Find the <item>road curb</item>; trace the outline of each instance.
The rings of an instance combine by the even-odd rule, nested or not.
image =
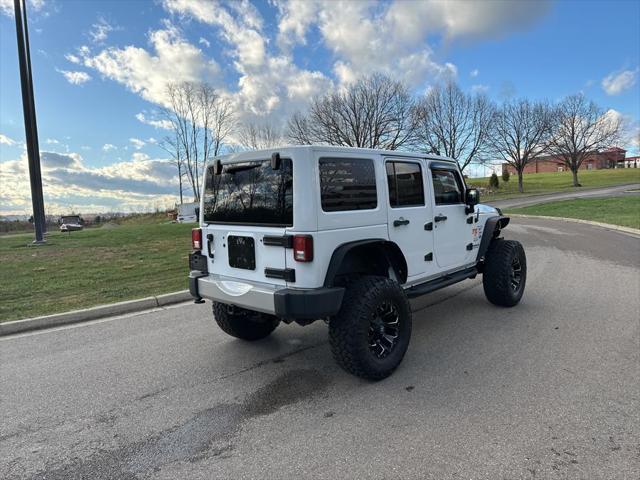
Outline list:
[[[0,323],[0,336],[7,335],[83,322],[118,315],[136,312],[165,306],[186,301],[192,298],[188,290],[176,292],[134,300],[121,302],[51,315]]]
[[[610,230],[613,230],[629,234],[636,236],[640,236],[640,229],[638,229],[599,222],[585,220],[565,217],[560,217],[536,215],[529,215],[509,213],[507,211],[506,215],[516,218],[527,218],[551,220],[558,220],[573,223],[580,223],[603,228]]]

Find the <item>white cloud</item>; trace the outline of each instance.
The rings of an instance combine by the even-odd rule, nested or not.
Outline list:
[[[149,155],[145,153],[141,152],[134,152],[132,155],[132,161],[137,162],[145,161],[150,159]]]
[[[483,94],[488,92],[489,88],[489,86],[482,84],[475,84],[471,86],[471,91],[474,93],[478,93]]]
[[[103,44],[108,37],[109,33],[116,29],[111,24],[104,19],[105,18],[100,17],[97,22],[93,24],[91,29],[89,32],[89,36],[94,44]]]
[[[51,138],[47,138],[46,140],[46,144],[59,144],[60,142],[56,139]]]
[[[116,149],[117,148],[115,145],[108,143],[106,144],[104,144],[102,148],[103,151],[108,152]]]
[[[11,138],[3,134],[0,134],[0,144],[9,145],[7,146],[12,146],[18,143],[19,142],[17,142]]]
[[[210,46],[210,42],[206,39],[204,37],[200,37],[198,43],[205,46],[205,47],[209,48]]]
[[[167,107],[166,84],[188,81],[205,81],[213,85],[221,95],[230,100],[240,120],[269,121],[281,126],[292,112],[305,108],[311,98],[376,71],[404,80],[410,87],[422,90],[439,80],[455,78],[458,73],[455,65],[439,58],[427,43],[431,35],[439,35],[449,40],[461,37],[496,37],[512,30],[527,28],[547,11],[548,2],[504,2],[493,0],[482,2],[434,1],[417,2],[393,1],[388,3],[368,2],[336,2],[325,0],[271,0],[278,10],[277,31],[267,27],[259,11],[248,0],[226,3],[196,0],[160,0],[164,9],[186,25],[193,20],[211,27],[205,38],[196,36],[198,43],[191,44],[173,23],[167,20],[162,28],[148,33],[149,46],[112,47],[96,50],[83,46],[78,51],[82,64],[125,86],[145,99]],[[310,31],[317,32],[324,48],[330,53],[331,72],[315,71],[295,63],[292,50],[296,45],[305,44]],[[212,35],[218,36],[220,47],[215,49],[217,55],[231,57],[225,64],[237,74],[237,85],[225,85],[217,63],[206,56],[199,47],[206,48]],[[140,121],[160,129],[169,127],[167,122],[142,113],[135,116]],[[457,16],[452,14],[457,10],[466,10]]]
[[[76,85],[81,85],[91,80],[91,76],[85,72],[79,71],[74,71],[58,70],[59,73],[62,73],[66,80],[70,83]]]
[[[479,74],[479,69],[475,69],[470,72],[470,77],[474,78],[478,76]]]
[[[602,87],[608,95],[617,95],[629,89],[635,85],[640,68],[636,68],[635,70],[626,70],[614,72],[605,77],[602,81]]]
[[[613,124],[620,123],[620,135],[619,146],[628,150],[627,156],[638,155],[640,154],[640,122],[636,120],[631,116],[618,111],[614,109],[610,109],[605,112],[604,119]]]
[[[148,119],[144,113],[141,112],[135,115],[136,119],[142,123],[152,126],[159,129],[165,129],[169,130],[173,127],[170,121],[166,119]]]
[[[305,106],[312,96],[324,93],[333,85],[330,79],[320,72],[301,69],[294,64],[290,56],[282,54],[269,55],[265,46],[269,35],[262,30],[263,21],[258,11],[249,2],[231,2],[229,9],[221,5],[191,0],[164,0],[163,4],[169,12],[183,16],[189,16],[201,22],[217,27],[217,32],[221,38],[229,47],[227,53],[234,59],[233,66],[240,75],[236,92],[223,92],[233,103],[241,118],[270,117],[275,119],[277,123],[282,123],[290,113]]]
[[[218,84],[219,68],[214,61],[206,58],[200,49],[188,42],[178,28],[167,22],[165,28],[150,32],[149,41],[154,51],[153,55],[145,49],[129,45],[123,48],[110,47],[94,55],[86,46],[80,49],[84,65],[95,69],[106,77],[123,84],[132,91],[139,94],[147,100],[163,105],[168,105],[166,90],[169,83],[204,80],[214,84]]]
[[[425,42],[427,31],[423,19],[428,17],[423,13],[409,10],[423,4],[416,2],[395,2],[380,14],[380,4],[361,2],[322,3],[318,16],[319,20],[318,25],[325,44],[335,54],[334,72],[341,84],[350,83],[361,76],[377,72],[382,72],[394,77],[401,71],[403,80],[411,86],[423,85],[429,81],[454,77],[457,72],[452,64],[443,64],[436,61],[432,50]],[[412,17],[410,22],[408,16]]]
[[[544,0],[535,2],[521,1],[506,2],[502,0],[485,0],[481,2],[461,0],[430,0],[422,5],[427,9],[422,11],[422,16],[413,18],[414,23],[419,22],[426,18],[431,18],[431,26],[442,31],[449,38],[467,37],[478,38],[499,38],[510,32],[527,29],[549,12],[551,4],[550,0]],[[396,2],[395,5],[407,4],[411,2]]]
[[[146,145],[146,142],[137,138],[130,138],[129,140],[132,144],[136,150],[139,150]]]
[[[135,152],[130,161],[119,162],[105,167],[93,168],[86,165],[81,155],[74,153],[62,153],[41,151],[44,196],[47,211],[53,213],[64,213],[70,209],[82,212],[131,211],[145,211],[172,206],[176,200],[177,186],[175,168],[170,161],[162,159],[152,159],[140,152]],[[0,184],[4,186],[0,192],[0,214],[23,214],[29,212],[31,207],[29,181],[26,153],[20,159],[0,162]]]
[[[286,49],[290,48],[293,44],[306,44],[306,33],[311,24],[317,19],[319,5],[316,1],[300,0],[292,0],[288,2],[279,2],[278,7],[281,15],[278,27],[279,31],[277,41],[281,48]]]
[[[14,0],[0,0],[0,13],[8,16],[13,17],[14,13]],[[28,7],[29,11],[40,11],[44,8],[45,4],[45,0],[28,0]]]
[[[68,61],[75,64],[79,64],[81,63],[81,59],[77,56],[73,54],[66,54],[65,57]]]
[[[462,37],[498,37],[510,31],[527,28],[548,11],[550,1],[532,2],[506,2],[498,0],[475,2],[460,0],[430,0],[415,2],[397,0],[385,5],[377,2],[341,2],[325,0],[284,0],[276,2],[280,12],[278,42],[281,48],[288,49],[294,44],[306,44],[306,35],[310,28],[317,25],[325,44],[335,55],[334,73],[342,83],[349,83],[365,74],[380,71],[396,76],[402,70],[404,80],[412,86],[420,86],[428,82],[456,75],[451,65],[438,62],[427,42],[427,36],[439,33],[450,39]]]
[[[230,4],[236,10],[236,18],[221,5],[211,2],[203,2],[196,0],[163,0],[164,7],[170,12],[182,15],[189,15],[204,23],[220,27],[219,33],[224,40],[233,46],[231,53],[237,60],[236,68],[243,72],[245,67],[259,67],[264,64],[266,52],[264,37],[261,31],[262,21],[255,7],[247,2],[234,2]]]

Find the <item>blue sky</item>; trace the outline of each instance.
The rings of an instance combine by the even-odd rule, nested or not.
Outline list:
[[[45,194],[49,212],[74,211],[140,210],[168,206],[175,202],[175,180],[164,151],[156,144],[167,132],[150,124],[163,102],[166,83],[184,80],[207,80],[232,101],[241,120],[282,124],[293,111],[305,108],[309,98],[378,70],[406,82],[419,95],[436,82],[454,77],[465,90],[481,90],[497,101],[512,97],[547,98],[553,102],[568,94],[583,92],[605,109],[612,109],[625,118],[631,131],[637,131],[640,118],[640,1],[479,2],[443,1],[366,3],[362,2],[286,1],[221,3],[191,0],[111,1],[29,0],[29,20],[39,135],[45,173]],[[11,15],[12,0],[0,0],[0,213],[29,213],[30,207],[14,21]],[[639,145],[630,143],[626,146],[636,152]]]

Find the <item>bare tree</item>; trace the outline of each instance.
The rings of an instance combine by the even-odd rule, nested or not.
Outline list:
[[[359,80],[346,88],[312,100],[308,113],[296,113],[289,120],[287,130],[288,139],[297,144],[323,144],[395,150],[409,144],[413,140],[414,127],[412,114],[414,101],[406,86],[402,83],[380,74],[376,74]]]
[[[578,170],[586,158],[599,151],[616,145],[620,138],[621,130],[621,119],[607,114],[592,101],[587,100],[582,94],[567,96],[557,107],[555,118],[555,127],[549,145],[551,153],[558,157],[573,174],[573,187],[579,187]]]
[[[239,130],[238,139],[239,144],[246,149],[253,150],[258,150],[271,148],[279,146],[283,144],[283,136],[281,131],[269,123],[261,123],[250,122],[243,125]]]
[[[186,82],[179,84],[170,84],[167,88],[167,93],[169,104],[162,112],[165,119],[170,122],[172,132],[162,141],[162,147],[169,151],[174,159],[178,168],[178,176],[184,173],[192,189],[195,200],[199,202],[201,177],[204,165],[208,158],[218,155],[222,146],[235,126],[235,117],[230,101],[220,96],[210,85],[203,83],[192,83]]]
[[[174,131],[172,135],[165,136],[158,144],[161,148],[171,155],[172,161],[176,167],[178,172],[179,192],[180,204],[183,204],[183,195],[184,189],[183,184],[186,173],[185,170],[185,162],[183,156],[181,144],[178,137],[177,131]]]
[[[485,95],[479,94],[465,94],[454,81],[433,87],[418,103],[416,110],[417,125],[416,132],[419,145],[426,153],[433,153],[450,157],[457,160],[462,171],[472,162],[484,160],[484,156],[488,149],[491,121],[495,107]]]
[[[523,193],[523,173],[526,166],[546,152],[552,130],[553,116],[551,107],[545,102],[531,102],[525,99],[507,101],[496,111],[493,117],[490,139],[491,151],[509,165],[514,168],[518,176],[518,191]]]

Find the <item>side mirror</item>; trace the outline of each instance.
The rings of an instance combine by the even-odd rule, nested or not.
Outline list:
[[[472,207],[480,203],[480,194],[478,190],[476,189],[468,189],[466,192],[466,196],[465,201],[466,205]]]

